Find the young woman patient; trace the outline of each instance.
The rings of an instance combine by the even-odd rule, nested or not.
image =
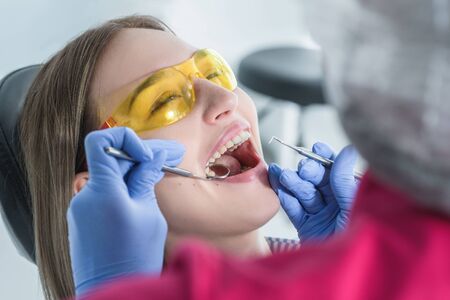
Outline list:
[[[21,120],[21,140],[33,207],[37,263],[47,298],[61,298],[73,295],[73,290],[67,236],[66,211],[72,196],[81,190],[90,177],[84,160],[83,141],[88,132],[104,127],[129,126],[143,139],[171,139],[185,145],[186,152],[180,167],[204,176],[213,175],[215,163],[225,165],[231,170],[231,176],[223,181],[203,181],[167,174],[155,188],[159,206],[168,223],[169,229],[166,246],[166,259],[170,255],[176,244],[185,237],[194,236],[208,241],[226,252],[241,256],[270,254],[268,243],[258,235],[258,229],[275,215],[279,208],[279,200],[269,185],[266,166],[262,157],[256,112],[252,99],[236,85],[236,80],[225,61],[214,50],[195,48],[174,35],[170,29],[158,20],[145,16],[134,16],[110,21],[79,36],[45,63],[30,89]]]
[[[99,121],[110,120],[113,126],[127,126],[133,128],[142,139],[169,139],[177,141],[185,146],[186,152],[180,167],[204,176],[212,174],[216,162],[225,165],[231,170],[232,176],[223,181],[209,181],[195,180],[178,176],[168,175],[156,186],[156,194],[161,209],[168,222],[170,229],[166,247],[169,254],[179,239],[189,235],[199,236],[210,241],[226,251],[239,255],[255,255],[267,253],[268,243],[259,242],[256,230],[278,211],[279,201],[269,185],[266,168],[261,156],[256,110],[252,101],[236,84],[234,76],[220,56],[212,50],[195,48],[173,35],[165,31],[133,28],[120,31],[104,50],[97,63],[91,83],[89,97],[98,110]],[[74,193],[81,188],[88,178],[88,172],[80,172],[74,177]],[[193,77],[192,84],[188,77]]]

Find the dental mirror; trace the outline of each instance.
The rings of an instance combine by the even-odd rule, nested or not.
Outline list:
[[[207,178],[218,179],[224,179],[228,177],[230,173],[230,169],[225,166],[220,164],[218,164],[210,166],[211,171],[212,171],[216,174],[213,176],[207,176]]]

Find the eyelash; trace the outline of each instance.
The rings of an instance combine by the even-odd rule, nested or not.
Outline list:
[[[221,75],[220,73],[216,71],[216,72],[213,73],[207,76],[206,77],[207,80],[210,80]]]
[[[149,114],[149,117],[158,110],[162,108],[165,105],[175,99],[180,97],[180,95],[174,94],[168,96],[163,100],[157,100],[154,105],[153,105],[151,110]]]
[[[181,95],[173,94],[168,96],[163,100],[160,100],[156,101],[151,110],[149,114],[149,117],[151,117],[151,115],[160,109],[166,104],[179,97]],[[207,76],[206,77],[207,80],[210,80],[217,77],[221,75],[221,71],[217,71]]]

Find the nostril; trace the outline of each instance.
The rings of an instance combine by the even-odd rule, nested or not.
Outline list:
[[[227,110],[227,111],[221,113],[215,117],[215,119],[216,121],[226,117],[231,114],[231,110]]]

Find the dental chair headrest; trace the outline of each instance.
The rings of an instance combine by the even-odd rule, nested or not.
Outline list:
[[[37,74],[41,66],[39,65],[34,65],[19,69],[5,76],[0,82],[0,210],[5,224],[14,243],[20,254],[29,260],[35,263],[35,252],[33,226],[33,218],[26,177],[22,170],[21,166],[18,130],[18,122],[28,90]]]

